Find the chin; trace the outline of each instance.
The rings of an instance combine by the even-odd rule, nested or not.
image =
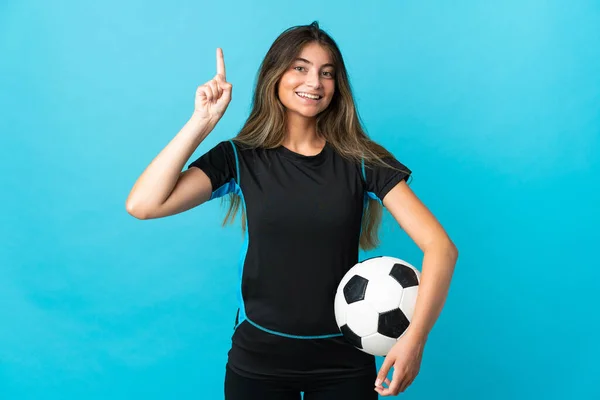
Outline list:
[[[309,118],[315,117],[326,110],[327,110],[328,106],[328,104],[323,107],[304,107],[300,106],[300,107],[295,106],[291,107],[286,107],[288,110],[288,112],[292,112],[301,116]]]
[[[318,110],[310,111],[306,110],[288,109],[288,112],[291,112],[306,118],[313,118],[320,114],[320,113],[324,111],[325,110]]]

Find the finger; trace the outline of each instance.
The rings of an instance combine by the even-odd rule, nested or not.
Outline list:
[[[224,88],[223,83],[222,83],[217,80],[215,80],[215,85],[218,91],[219,98],[222,97],[223,91],[224,93]]]
[[[383,389],[383,394],[386,395],[390,394],[392,395],[396,395],[401,384],[403,379],[403,377],[399,370],[395,367],[394,370],[391,383],[388,388]]]
[[[226,92],[231,92],[232,88],[232,84],[227,82],[226,83],[222,83],[219,85],[225,93]]]
[[[412,383],[414,380],[414,376],[413,378],[404,380],[400,387],[400,392],[404,392]]]
[[[384,381],[385,385],[386,386],[380,385],[382,386],[376,386],[374,390],[381,394],[382,392],[388,388],[391,382],[387,377]]]
[[[222,99],[227,103],[229,103],[231,99],[232,87],[232,85],[228,83],[222,84],[223,86],[223,94]]]
[[[398,393],[400,393],[404,392],[409,385],[409,381],[408,380],[404,380],[400,385],[398,391]]]
[[[389,386],[391,382],[388,378],[387,378],[383,381],[384,385],[383,384],[378,387],[380,389],[384,389],[388,387],[389,387]]]
[[[226,76],[224,60],[223,52],[221,48],[217,48],[217,75],[221,75],[224,81],[225,79],[226,81]]]
[[[214,96],[214,100],[218,100],[221,97],[222,91],[219,87],[219,86],[215,80],[212,80],[207,83],[211,88],[213,92]]]
[[[202,86],[198,86],[197,91],[197,95],[208,100],[208,94],[205,85],[200,85]]]
[[[393,360],[386,358],[383,363],[378,373],[377,378],[375,382],[375,386],[380,387],[381,387],[382,382],[384,382],[387,378],[387,377],[389,370],[393,364]]]
[[[207,84],[204,84],[205,92],[207,97],[207,101],[212,102],[214,98],[215,94],[209,83],[205,83]]]
[[[390,394],[387,387],[381,386],[377,387],[377,385],[374,389],[379,395],[384,396],[389,396]]]

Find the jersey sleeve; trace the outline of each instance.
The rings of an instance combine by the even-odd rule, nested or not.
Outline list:
[[[200,168],[209,177],[212,187],[212,194],[210,200],[221,197],[236,190],[237,167],[236,156],[233,143],[228,141],[222,141],[204,154],[188,165],[188,169],[194,167]]]
[[[403,180],[406,181],[412,172],[409,168],[393,157],[385,157],[383,160],[393,168],[377,165],[364,165],[364,175],[367,194],[372,198],[382,202],[387,193],[397,184]]]

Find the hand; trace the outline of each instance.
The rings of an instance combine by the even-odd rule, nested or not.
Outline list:
[[[203,85],[199,86],[196,91],[195,102],[195,107],[194,114],[202,118],[206,118],[217,122],[225,112],[231,100],[232,85],[226,81],[225,67],[224,63],[223,52],[221,48],[217,48],[217,73],[215,77]]]
[[[397,342],[386,356],[378,374],[375,384],[375,390],[382,396],[395,396],[404,391],[413,381],[416,377],[419,371],[424,347],[424,340],[406,334],[397,340]],[[391,383],[387,377],[388,373],[393,364],[394,369]],[[386,388],[381,384],[385,382],[389,386]]]

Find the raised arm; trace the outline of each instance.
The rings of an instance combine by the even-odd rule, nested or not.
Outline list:
[[[182,172],[183,166],[200,144],[214,128],[225,112],[231,100],[232,85],[226,81],[223,53],[221,49],[217,49],[217,73],[214,78],[197,88],[195,100],[195,108],[192,116],[180,131],[152,161],[146,168],[135,183],[126,201],[127,212],[138,219],[158,218],[179,213],[201,204],[209,199],[212,191],[210,180],[202,170],[194,168]]]

